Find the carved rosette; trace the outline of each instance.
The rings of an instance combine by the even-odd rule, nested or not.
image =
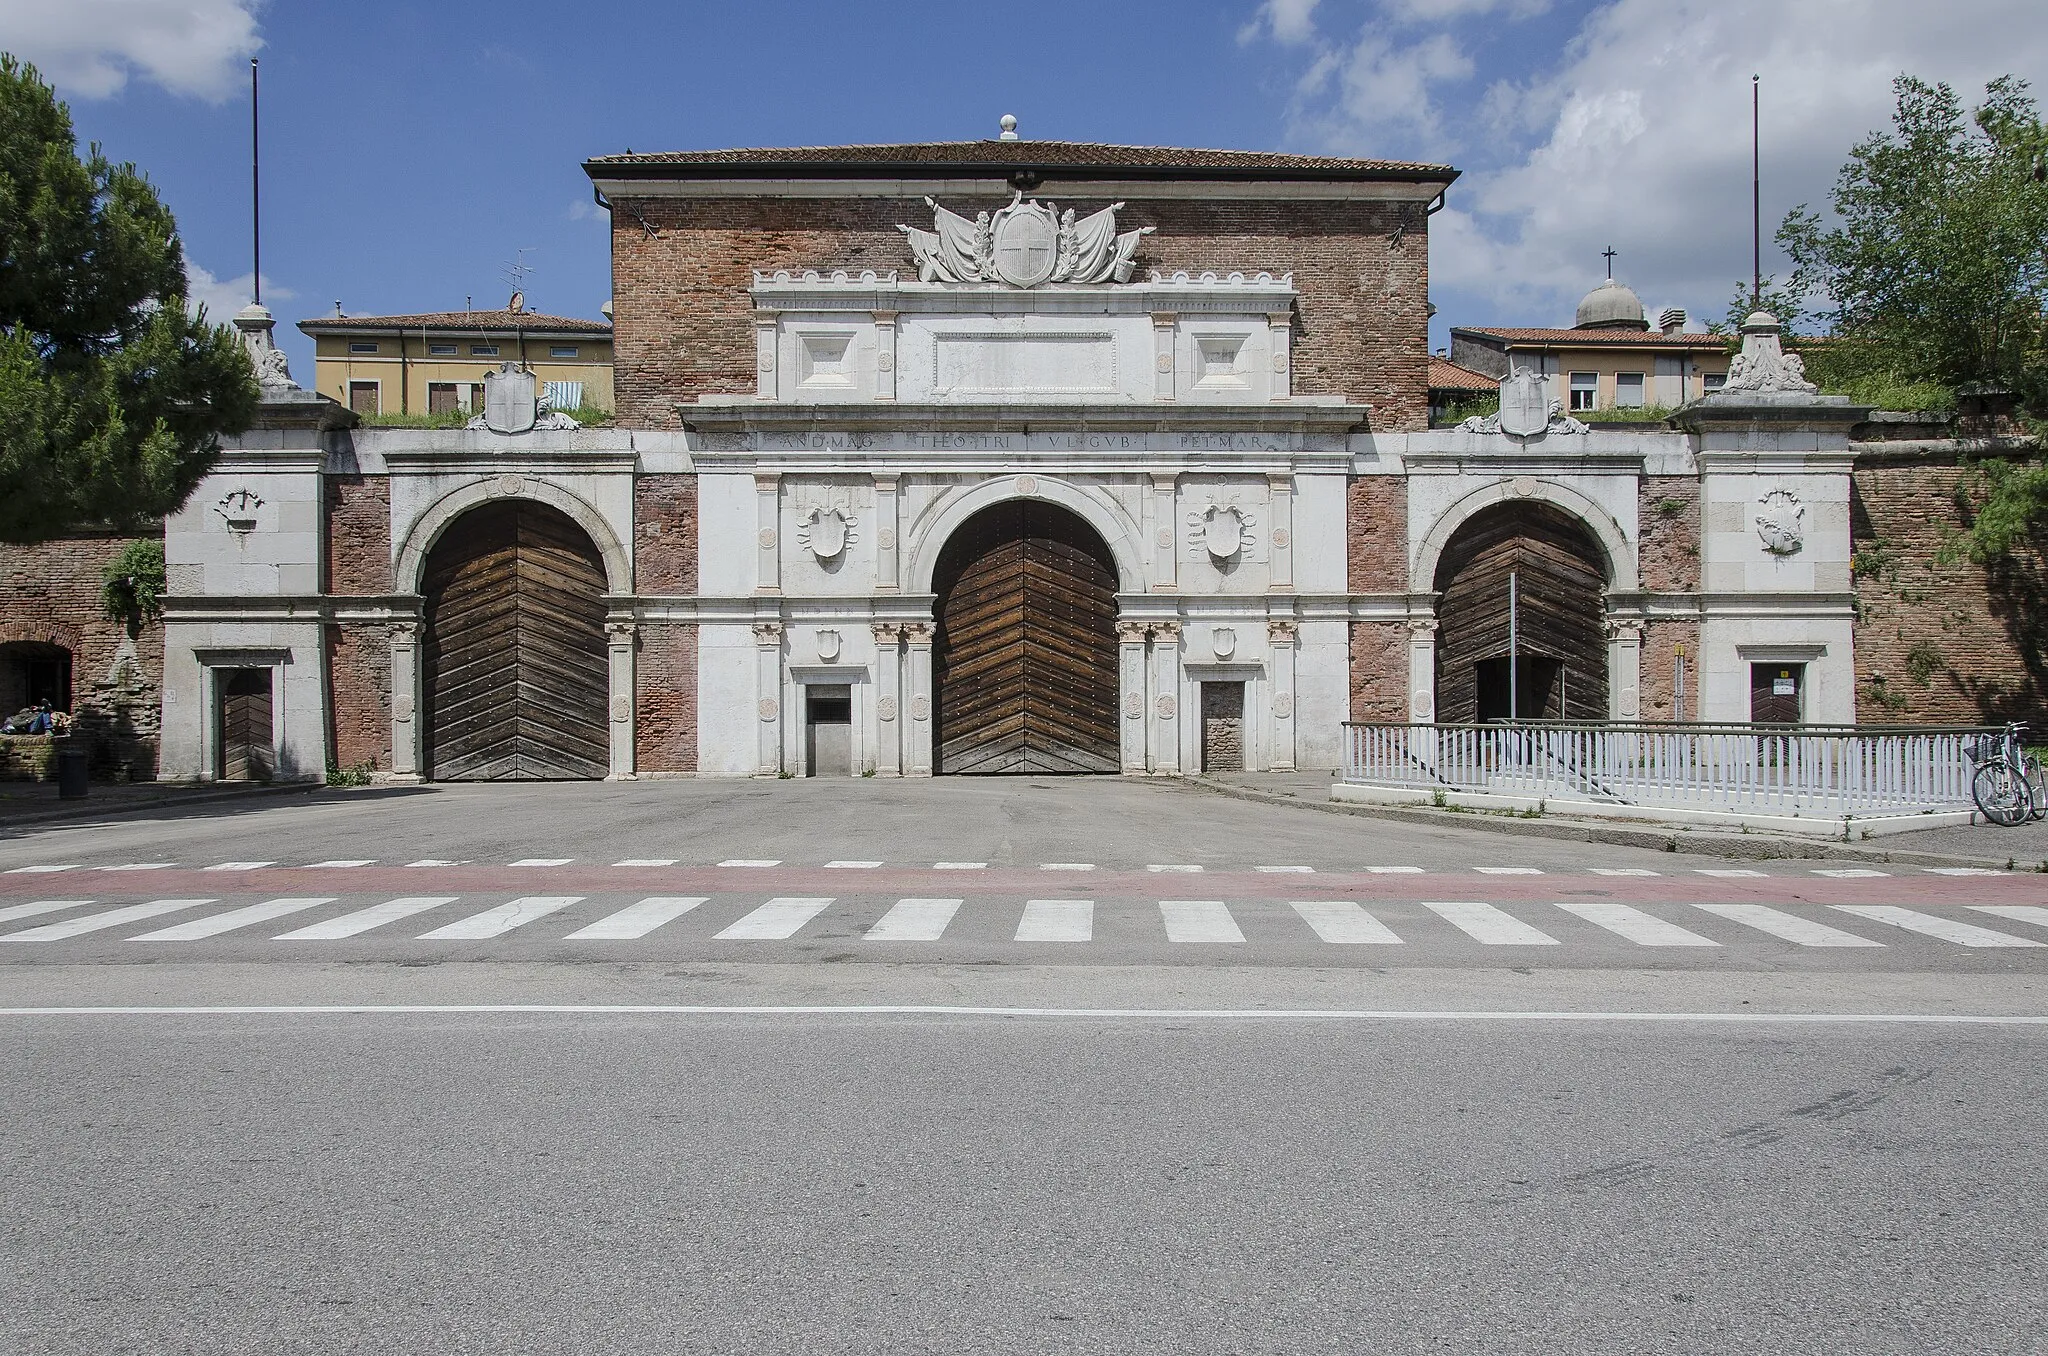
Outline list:
[[[877,716],[879,720],[886,723],[895,721],[898,713],[898,703],[896,698],[892,696],[883,696],[877,702]]]

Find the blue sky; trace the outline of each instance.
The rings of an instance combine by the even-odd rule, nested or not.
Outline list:
[[[80,136],[145,167],[179,217],[197,293],[231,309],[246,294],[249,268],[247,57],[263,60],[265,291],[302,378],[310,353],[288,323],[343,306],[357,314],[503,304],[506,266],[525,255],[529,304],[555,313],[592,316],[609,294],[607,232],[578,165],[585,156],[625,150],[970,138],[993,135],[999,114],[1017,113],[1025,137],[1344,153],[1447,161],[1467,171],[1431,232],[1437,346],[1450,323],[1568,323],[1572,301],[1603,274],[1602,247],[1620,250],[1617,269],[1648,301],[1718,318],[1748,264],[1748,75],[1765,76],[1765,231],[1793,202],[1821,201],[1849,145],[1887,116],[1890,77],[1904,69],[1975,91],[1996,73],[2048,77],[2048,25],[2018,0],[1528,0],[1195,0],[1191,3],[838,4],[769,0],[748,4],[404,4],[367,0],[0,0],[0,46],[37,60],[70,104]]]

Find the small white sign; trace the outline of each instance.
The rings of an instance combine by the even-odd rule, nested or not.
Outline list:
[[[1797,692],[1796,681],[1788,676],[1781,676],[1773,679],[1772,692],[1773,696],[1795,696]]]

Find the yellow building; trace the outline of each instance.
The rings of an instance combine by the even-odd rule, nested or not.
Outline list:
[[[614,408],[612,331],[609,322],[551,316],[523,310],[516,295],[509,309],[381,316],[336,315],[300,322],[298,328],[315,342],[315,389],[362,415],[437,414],[481,410],[484,376],[509,361],[533,370],[553,408]]]
[[[1610,279],[1580,302],[1573,328],[1463,327],[1451,329],[1450,363],[1499,379],[1526,369],[1544,378],[1551,397],[1573,413],[1651,407],[1676,407],[1718,389],[1725,380],[1731,356],[1726,336],[1684,332],[1685,313],[1667,310],[1652,329],[1638,296],[1628,288]]]

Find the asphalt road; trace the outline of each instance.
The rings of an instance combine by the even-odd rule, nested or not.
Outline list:
[[[0,1350],[11,1352],[2048,1352],[2040,1204],[2047,1196],[2048,913],[2040,877],[1713,859],[1324,815],[1159,784],[1101,781],[450,788],[270,801],[9,832],[0,853]]]

